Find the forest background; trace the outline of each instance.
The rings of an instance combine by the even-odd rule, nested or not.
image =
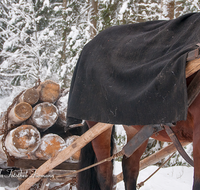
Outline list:
[[[39,78],[42,82],[47,79],[51,79],[59,83],[63,89],[69,87],[74,68],[83,46],[103,30],[111,26],[118,25],[135,23],[154,20],[166,20],[173,19],[190,12],[198,12],[200,9],[200,0],[1,0],[0,3],[0,112],[5,111],[11,102],[13,96],[26,88],[33,86]],[[152,141],[148,144],[151,151],[146,151],[146,156],[165,146],[162,142]],[[186,164],[180,157],[176,155],[169,165],[175,165]],[[118,134],[116,142],[120,144],[126,143],[124,134]],[[192,148],[190,145],[187,150],[192,156]]]

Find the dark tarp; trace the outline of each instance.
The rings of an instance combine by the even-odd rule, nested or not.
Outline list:
[[[200,13],[194,13],[185,15],[173,20],[167,21],[153,21],[127,25],[115,26],[103,31],[87,44],[83,49],[76,66],[72,79],[69,98],[67,115],[69,124],[74,123],[73,118],[116,124],[140,125],[153,124],[168,123],[186,119],[187,111],[187,93],[185,75],[185,66],[187,53],[196,48],[196,44],[200,42]]]

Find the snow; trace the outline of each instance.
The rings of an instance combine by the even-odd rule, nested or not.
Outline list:
[[[175,167],[162,168],[152,177],[146,182],[145,182],[144,186],[139,189],[141,190],[175,190],[179,189],[184,190],[188,190],[192,189],[193,179],[193,167],[179,166],[173,166]],[[158,167],[156,166],[149,166],[149,167],[139,172],[138,183],[142,182],[143,181],[153,173]],[[120,173],[122,171],[120,162],[115,161],[114,166],[114,174],[116,175]],[[117,190],[125,190],[123,181],[117,184]]]

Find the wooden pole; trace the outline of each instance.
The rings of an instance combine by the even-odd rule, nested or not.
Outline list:
[[[45,163],[36,170],[34,174],[33,174],[20,185],[16,190],[27,190],[38,181],[41,179],[42,175],[44,175],[49,171],[61,163],[66,160],[74,154],[99,135],[108,129],[113,126],[112,124],[98,123],[86,132],[79,138],[75,141],[69,146],[62,151],[57,154],[58,155],[54,157],[45,162]]]
[[[195,59],[191,61],[187,62],[186,69],[185,70],[186,74],[186,78],[187,78],[199,70],[200,70],[200,58],[196,59]]]
[[[170,154],[171,154],[176,151],[177,151],[176,147],[172,144],[168,146],[151,155],[144,159],[140,161],[140,170],[142,170],[149,166],[154,164],[156,163]],[[115,176],[116,182],[117,183],[123,180],[123,174],[121,173]],[[185,142],[180,144],[182,144],[182,146],[185,146],[189,144],[191,142]]]

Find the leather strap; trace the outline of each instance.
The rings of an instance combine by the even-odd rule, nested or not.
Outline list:
[[[194,167],[194,163],[193,161],[188,155],[183,148],[180,142],[176,136],[171,128],[172,127],[166,126],[164,126],[165,129],[168,135],[172,141],[174,145],[178,151],[179,153],[190,165]]]
[[[156,133],[164,129],[163,126],[159,125],[155,124],[157,125],[147,125],[143,126],[141,130],[137,132],[135,136],[133,136],[131,140],[123,147],[122,152],[126,157],[130,157],[146,140],[155,133]]]

